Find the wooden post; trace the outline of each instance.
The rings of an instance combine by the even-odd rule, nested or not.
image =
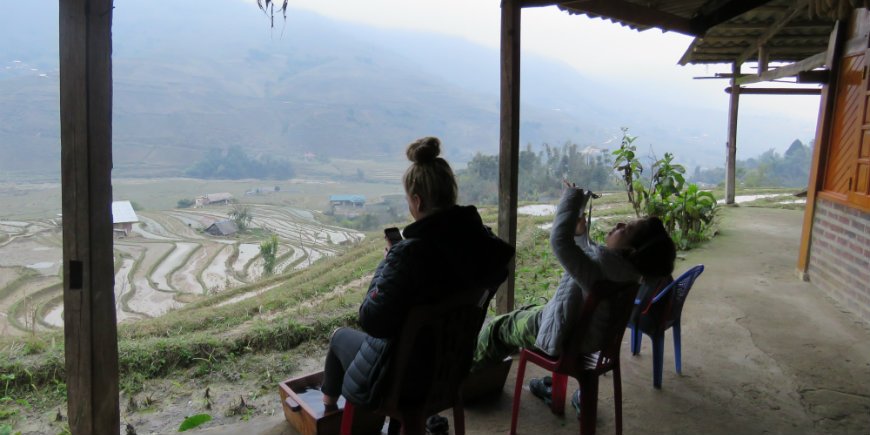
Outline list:
[[[734,63],[732,67],[731,90],[729,104],[728,139],[726,146],[726,204],[734,204],[735,198],[736,168],[736,144],[737,132],[738,108],[740,88],[737,80],[740,75],[740,64]]]
[[[769,52],[768,48],[766,44],[758,45],[758,74],[768,71],[769,56]]]
[[[498,232],[500,237],[516,247],[518,176],[520,92],[520,39],[521,5],[519,0],[502,0],[501,41],[501,95],[499,177],[499,203]],[[515,259],[510,262],[508,279],[502,286],[496,297],[497,313],[511,312],[514,307]]]
[[[809,254],[817,192],[821,190],[827,161],[835,104],[835,96],[838,84],[844,48],[846,44],[848,27],[843,21],[837,21],[831,34],[828,47],[826,61],[829,71],[829,80],[822,88],[817,125],[807,191],[807,196],[797,263],[798,276],[804,280],[808,280]]]
[[[74,434],[117,434],[120,430],[118,384],[118,353],[115,302],[113,287],[113,242],[111,210],[111,149],[112,97],[111,46],[112,0],[59,0],[59,19],[61,159],[63,241],[64,325],[66,379],[68,394],[68,413],[70,430]]]

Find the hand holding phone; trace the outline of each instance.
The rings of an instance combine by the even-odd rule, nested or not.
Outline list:
[[[401,233],[397,227],[391,227],[384,229],[385,241],[386,239],[387,243],[388,248],[398,243],[403,240]]]

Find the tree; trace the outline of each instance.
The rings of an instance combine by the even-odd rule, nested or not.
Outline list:
[[[245,205],[239,204],[234,204],[232,208],[228,213],[228,217],[233,220],[240,232],[245,231],[253,218],[249,207]]]
[[[177,205],[176,208],[188,208],[194,205],[195,201],[191,199],[185,198],[184,198],[177,201]]]
[[[260,253],[264,260],[264,272],[267,274],[272,274],[276,263],[278,244],[278,238],[276,234],[274,234],[267,240],[260,243]]]
[[[622,127],[622,139],[620,148],[614,151],[613,155],[617,157],[613,164],[615,170],[621,174],[629,201],[633,208],[637,217],[641,217],[641,204],[643,199],[642,194],[644,190],[640,177],[643,171],[643,167],[636,155],[636,146],[632,143],[638,138],[627,134],[628,128]]]

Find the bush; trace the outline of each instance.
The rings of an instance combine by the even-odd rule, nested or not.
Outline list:
[[[192,207],[195,204],[195,200],[184,198],[177,201],[177,203],[176,208],[180,208],[180,209]]]
[[[623,128],[623,140],[620,148],[613,153],[616,157],[613,168],[621,173],[629,201],[638,217],[656,216],[660,218],[679,249],[688,249],[694,244],[710,238],[710,234],[717,211],[717,202],[712,193],[700,190],[696,184],[686,185],[684,176],[685,168],[673,162],[674,156],[670,153],[665,153],[664,157],[651,165],[652,174],[646,186],[640,176],[644,168],[636,157],[636,149],[633,143],[636,138],[628,135],[627,129]]]

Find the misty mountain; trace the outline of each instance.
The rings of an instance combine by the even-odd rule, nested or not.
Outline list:
[[[466,162],[475,152],[497,153],[499,132],[498,51],[457,38],[429,33],[380,29],[335,21],[307,12],[289,9],[286,22],[277,19],[274,30],[253,3],[234,0],[172,2],[168,0],[124,0],[115,4],[113,34],[114,113],[113,126],[115,175],[177,175],[213,148],[243,147],[250,155],[293,160],[308,152],[327,156],[375,160],[400,160],[406,143],[425,134],[442,137],[448,159]],[[724,147],[710,143],[710,138],[724,138],[725,113],[678,106],[676,101],[640,96],[618,83],[600,83],[584,77],[563,63],[525,54],[522,75],[521,143],[561,144],[569,140],[584,145],[609,144],[626,125],[642,144],[654,144],[657,152],[671,151],[688,164],[716,165],[724,158]],[[5,2],[0,8],[0,40],[10,41],[0,46],[0,171],[56,174],[59,169],[59,139],[57,37],[57,2],[42,0],[31,2]],[[759,137],[759,151],[776,146]],[[771,129],[750,129],[751,135]]]

